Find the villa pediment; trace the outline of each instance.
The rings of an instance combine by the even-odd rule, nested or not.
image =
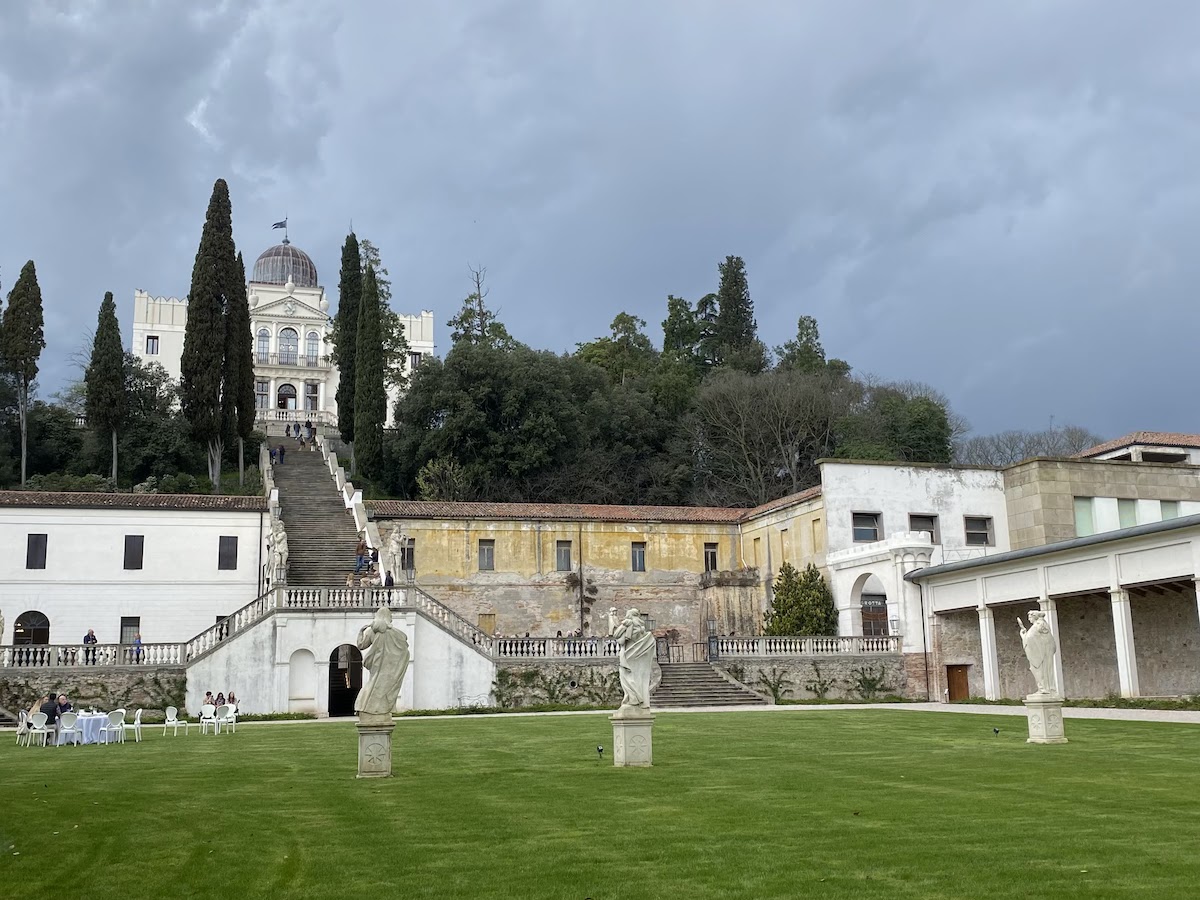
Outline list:
[[[324,323],[329,316],[319,308],[319,297],[309,298],[290,295],[271,298],[260,298],[258,303],[251,307],[251,315],[256,318],[280,317],[295,320],[308,320]]]

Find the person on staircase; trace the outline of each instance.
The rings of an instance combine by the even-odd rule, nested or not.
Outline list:
[[[364,535],[360,535],[360,539],[356,547],[356,561],[354,574],[359,575],[364,567],[368,566],[370,559],[369,554],[369,549]]]

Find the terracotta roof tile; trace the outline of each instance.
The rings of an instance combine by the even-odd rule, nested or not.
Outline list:
[[[743,511],[742,519],[749,519],[791,505],[808,501],[821,496],[822,492],[822,486],[818,485],[800,492],[773,500],[752,509]]]
[[[264,496],[225,496],[182,494],[17,491],[0,491],[0,507],[144,509],[264,512],[268,509]]]
[[[1192,434],[1145,431],[1138,431],[1097,445],[1075,454],[1073,458],[1086,458],[1133,445],[1200,448],[1200,435]]]
[[[634,522],[657,522],[711,524],[736,523],[746,510],[735,508],[603,505],[591,504],[452,502],[398,500],[367,501],[366,506],[373,516],[380,518],[413,518],[458,519],[462,518]]]

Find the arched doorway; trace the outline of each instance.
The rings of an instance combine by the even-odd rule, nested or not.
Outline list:
[[[283,410],[293,410],[297,409],[297,392],[295,386],[286,383],[280,385],[277,390],[277,408]]]
[[[14,624],[13,645],[42,645],[49,644],[50,624],[48,617],[38,611],[27,611],[18,616]]]
[[[295,650],[289,660],[289,712],[299,712],[316,713],[317,669],[314,653],[306,649]]]
[[[351,716],[355,715],[354,703],[362,686],[362,656],[358,648],[350,644],[344,644],[332,650],[329,660],[328,714],[330,717]]]

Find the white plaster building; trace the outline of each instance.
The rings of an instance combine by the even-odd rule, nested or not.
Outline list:
[[[338,370],[330,361],[328,337],[331,331],[330,303],[311,257],[285,239],[281,244],[268,248],[256,260],[247,286],[255,364],[256,420],[261,424],[311,421],[315,424],[336,425]],[[134,296],[133,353],[144,361],[160,363],[174,379],[179,379],[187,312],[187,301],[169,297],[154,297],[139,289]],[[404,368],[406,376],[435,350],[433,312],[426,310],[417,315],[400,315],[410,349]],[[389,389],[387,425],[392,425],[398,390]]]
[[[267,504],[264,498],[149,494],[11,492],[0,492],[0,609],[6,619],[0,645],[78,644],[90,628],[102,644],[129,644],[138,632],[145,643],[177,643],[204,630],[242,606],[261,591],[265,556]]]

